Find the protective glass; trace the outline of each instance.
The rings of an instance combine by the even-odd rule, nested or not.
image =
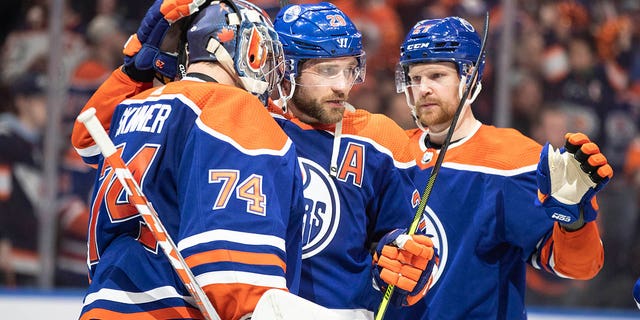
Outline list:
[[[296,83],[301,86],[327,86],[340,85],[351,86],[358,83],[362,83],[364,80],[366,72],[365,68],[364,55],[355,56],[356,60],[356,64],[347,64],[335,58],[328,58],[314,59],[314,64],[301,70],[299,74],[309,74],[315,79],[312,82]]]

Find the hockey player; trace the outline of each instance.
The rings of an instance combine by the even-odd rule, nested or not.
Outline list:
[[[263,293],[272,287],[296,292],[299,284],[301,247],[300,243],[303,206],[301,175],[293,144],[270,115],[261,101],[283,73],[277,71],[282,60],[281,46],[269,20],[258,8],[244,1],[213,1],[204,5],[186,21],[185,36],[188,48],[186,74],[181,80],[128,97],[150,85],[156,70],[169,74],[162,64],[166,57],[157,50],[170,23],[197,10],[198,1],[158,0],[148,11],[136,35],[125,46],[125,65],[105,82],[84,108],[96,107],[103,123],[110,123],[109,134],[146,196],[156,209],[167,230],[222,319],[248,319]],[[72,137],[74,146],[88,162],[99,165],[89,224],[88,257],[91,284],[85,297],[80,319],[202,319],[200,313],[136,210],[129,203],[111,168],[99,159],[97,149],[80,123],[76,123]],[[123,82],[131,86],[116,86]]]
[[[548,144],[542,147],[515,130],[484,125],[474,118],[471,104],[480,91],[484,57],[478,67],[477,79],[468,79],[480,53],[481,44],[478,34],[466,20],[456,17],[447,18],[420,21],[411,29],[402,45],[397,78],[399,91],[405,93],[407,102],[420,128],[409,132],[417,166],[411,170],[417,188],[424,188],[453,119],[465,85],[473,86],[465,104],[425,211],[431,219],[427,233],[434,234],[434,242],[440,249],[440,263],[430,294],[415,306],[401,310],[387,311],[387,319],[527,319],[524,301],[526,263],[561,277],[576,279],[591,279],[603,266],[603,249],[596,224],[597,208],[595,194],[612,178],[612,170],[596,145],[583,134],[567,134],[566,149],[555,150]]]
[[[303,228],[303,261],[300,296],[331,309],[340,310],[345,319],[371,319],[382,298],[378,287],[386,287],[388,282],[397,286],[394,301],[399,304],[413,304],[425,294],[436,258],[431,240],[424,235],[404,237],[401,232],[410,225],[420,197],[403,170],[412,159],[402,149],[408,140],[402,129],[386,116],[355,109],[346,102],[353,85],[365,79],[365,54],[362,48],[361,35],[349,18],[333,4],[324,3],[293,5],[281,9],[274,21],[274,26],[282,43],[287,67],[278,106],[270,106],[281,126],[297,146],[298,158],[303,168],[304,191],[306,210]],[[377,283],[372,284],[372,271]],[[374,249],[373,265],[370,249]]]
[[[41,178],[43,169],[41,142],[42,133],[47,120],[46,95],[46,76],[32,71],[16,78],[10,88],[11,94],[1,96],[13,98],[3,103],[7,110],[0,110],[0,285],[13,286],[36,286],[40,270],[38,246],[38,238],[32,231],[39,225],[38,210],[41,205],[39,198],[39,191],[42,186]]]
[[[295,143],[304,178],[305,210],[303,231],[303,270],[300,288],[302,297],[336,311],[341,319],[370,319],[381,298],[381,292],[373,288],[372,277],[382,286],[387,281],[399,287],[393,301],[402,304],[413,304],[424,295],[436,260],[432,241],[426,236],[403,237],[399,228],[408,227],[420,197],[409,179],[400,169],[409,165],[411,155],[402,151],[409,141],[403,131],[387,117],[353,109],[346,101],[353,84],[364,80],[365,63],[360,34],[347,16],[331,4],[321,3],[316,5],[290,6],[280,11],[275,23],[276,31],[285,45],[286,73],[287,79],[283,84],[282,93],[285,97],[281,106],[272,104],[270,108],[278,122]],[[149,84],[150,78],[143,79],[128,78],[117,71],[109,80],[113,88],[132,93]],[[110,109],[105,101],[95,99],[95,103],[106,115]],[[371,248],[376,252],[376,262],[372,265]],[[99,90],[108,94],[107,87]],[[283,108],[291,110],[283,113]]]

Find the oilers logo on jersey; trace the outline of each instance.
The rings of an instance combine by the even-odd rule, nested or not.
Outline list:
[[[423,232],[431,237],[435,248],[437,248],[440,261],[437,269],[434,269],[435,273],[433,276],[433,281],[431,286],[435,285],[445,269],[446,268],[448,252],[448,244],[445,229],[435,213],[429,206],[426,206],[421,220],[418,226],[418,231]]]
[[[340,218],[340,204],[336,187],[333,180],[329,175],[326,170],[313,161],[300,157],[299,160],[302,171],[305,205],[305,212],[303,220],[302,240],[303,244],[302,253],[302,260],[311,257],[322,251],[332,240],[336,232]]]

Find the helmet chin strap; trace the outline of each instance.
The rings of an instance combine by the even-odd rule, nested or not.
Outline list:
[[[332,152],[331,157],[329,171],[330,176],[336,178],[338,170],[337,160],[340,148],[342,132],[342,127],[344,118],[344,114],[342,119],[336,123],[332,148]],[[345,101],[344,104],[345,108],[345,112],[355,112],[355,107],[349,103]]]
[[[234,68],[234,60],[221,43],[214,38],[210,38],[205,49],[215,56],[218,62],[234,79],[239,84],[246,90],[256,95],[262,94],[268,90],[268,84],[267,82],[247,77],[241,77]],[[229,26],[234,25],[236,26],[240,24],[240,19],[238,13],[228,14]]]
[[[469,105],[473,103],[479,94],[482,89],[482,85],[480,81],[479,81],[475,83],[475,87],[473,92],[467,100]],[[458,95],[459,99],[461,99],[464,91],[466,80],[466,76],[462,76],[461,79],[459,86]]]
[[[427,130],[422,124],[416,112],[416,108],[415,105],[411,101],[410,93],[408,91],[404,91],[407,104],[410,108],[411,114],[418,128],[426,132]]]
[[[281,83],[277,84],[278,91],[280,104],[282,109],[283,113],[287,113],[288,109],[287,108],[287,103],[292,97],[295,91],[296,81],[295,83],[295,78],[293,73],[289,73],[289,80],[291,84],[290,87],[290,92],[288,95],[284,95],[284,92]]]

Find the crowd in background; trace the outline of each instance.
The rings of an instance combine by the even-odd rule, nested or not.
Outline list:
[[[512,71],[507,76],[510,95],[511,126],[541,143],[549,141],[556,146],[562,145],[564,133],[580,131],[590,136],[603,150],[614,170],[614,179],[599,197],[602,234],[605,250],[605,265],[599,275],[591,281],[575,281],[553,278],[531,269],[528,275],[528,304],[533,305],[608,308],[635,308],[630,291],[640,272],[640,223],[637,200],[640,187],[640,27],[640,1],[634,0],[558,0],[516,1],[515,36]],[[86,287],[85,237],[88,214],[88,201],[95,172],[84,166],[68,142],[72,124],[78,112],[97,87],[122,61],[122,47],[129,35],[135,31],[142,16],[153,1],[94,0],[67,0],[64,12],[63,59],[61,66],[69,88],[63,112],[60,182],[59,235],[56,285]],[[395,92],[394,75],[400,45],[406,33],[418,20],[456,15],[466,18],[481,31],[485,12],[491,16],[487,54],[487,63],[482,81],[483,92],[473,105],[475,115],[484,123],[494,124],[497,76],[496,65],[501,49],[500,36],[505,31],[502,2],[495,0],[330,0],[349,15],[362,33],[367,57],[367,72],[365,83],[355,87],[349,100],[356,107],[388,115],[406,129],[415,127],[403,95]],[[44,97],[49,43],[47,0],[5,1],[0,5],[2,56],[0,71],[0,129],[11,127],[30,137],[26,143],[35,147],[31,159],[35,168],[45,160],[39,156],[46,116],[34,117],[34,113],[46,113],[45,109],[23,107],[25,97]],[[7,286],[34,286],[38,270],[26,267],[38,257],[33,241],[10,239],[21,236],[18,225],[37,222],[37,189],[36,196],[27,197],[33,205],[18,217],[7,217],[8,212],[0,212],[0,222],[12,222],[17,226],[0,228],[0,284]],[[6,170],[0,162],[0,203],[8,201],[11,188],[2,183]],[[254,0],[273,17],[279,9],[277,0]],[[15,151],[14,146],[0,144],[0,157]],[[21,263],[8,263],[10,258]]]

